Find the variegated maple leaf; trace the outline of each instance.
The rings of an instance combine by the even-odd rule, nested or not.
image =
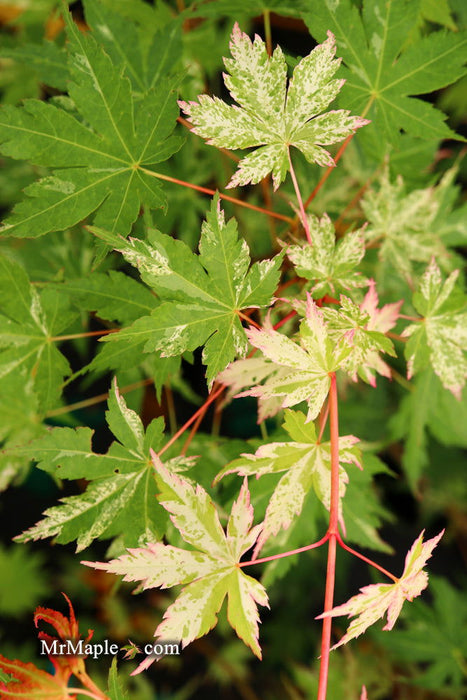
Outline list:
[[[364,238],[362,229],[347,234],[340,241],[336,241],[334,227],[328,215],[324,214],[321,219],[312,215],[307,217],[313,246],[309,242],[299,245],[293,245],[288,248],[287,255],[294,265],[298,275],[314,282],[311,291],[313,297],[318,299],[327,294],[336,295],[338,291],[367,286],[368,280],[354,269],[362,260],[365,253]]]
[[[265,357],[261,356],[255,356],[249,358],[241,359],[233,362],[222,372],[218,376],[218,381],[228,386],[229,390],[226,396],[226,400],[240,396],[245,396],[240,391],[263,382],[265,386],[276,379],[284,377],[288,374],[288,369],[277,365]],[[283,396],[258,396],[258,423],[262,423],[265,419],[276,415],[282,406],[283,400]]]
[[[454,287],[460,270],[455,271],[443,282],[438,265],[433,257],[421,280],[418,292],[414,294],[413,305],[423,317],[418,323],[411,324],[403,331],[402,335],[409,338],[405,348],[405,354],[408,361],[408,375],[409,379],[429,362],[440,379],[445,388],[449,390],[459,399],[467,377],[467,315],[465,297],[460,290]]]
[[[156,478],[161,492],[158,497],[162,506],[170,513],[172,521],[186,542],[195,549],[189,550],[159,543],[150,544],[143,548],[128,549],[128,553],[107,563],[82,562],[92,567],[124,576],[125,581],[141,581],[143,590],[154,587],[168,588],[177,585],[185,586],[178,597],[168,608],[154,635],[158,639],[180,640],[183,647],[209,632],[217,624],[217,615],[226,595],[228,599],[227,617],[239,637],[261,658],[261,651],[258,641],[258,618],[257,603],[268,607],[268,599],[265,589],[258,581],[243,573],[238,564],[242,555],[255,544],[263,524],[252,527],[253,513],[246,479],[232,508],[225,534],[221,525],[217,511],[207,492],[199,485],[194,488],[188,480],[167,470],[154,452],[153,459],[157,474]],[[141,663],[134,673],[138,673],[152,664],[156,657],[150,656]]]
[[[299,62],[287,89],[287,63],[279,46],[269,58],[264,42],[256,35],[253,43],[235,23],[230,44],[232,58],[223,59],[228,72],[223,74],[225,85],[239,106],[227,104],[218,98],[200,94],[198,102],[178,102],[194,126],[194,132],[207,139],[209,144],[232,149],[256,147],[255,151],[241,160],[237,171],[229,182],[228,187],[257,183],[271,172],[275,190],[285,178],[289,168],[289,150],[291,145],[301,151],[308,161],[323,166],[331,166],[335,164],[331,156],[322,146],[336,144],[369,122],[365,119],[350,115],[349,110],[335,110],[321,114],[335,98],[343,84],[343,80],[331,79],[339,67],[341,61],[335,58],[335,39],[330,31],[327,40]]]
[[[383,629],[387,631],[392,629],[400,613],[405,600],[411,601],[420,594],[428,586],[428,575],[423,568],[444,533],[444,530],[435,537],[423,543],[424,530],[420,535],[410,549],[406,557],[404,570],[401,577],[394,584],[371,584],[360,589],[360,593],[352,598],[346,603],[318,616],[318,618],[342,616],[355,617],[349,627],[347,632],[332,649],[336,648],[357,637],[378,620],[387,614],[387,622]]]
[[[449,230],[446,221],[449,207],[446,193],[455,175],[455,168],[448,171],[437,186],[414,190],[408,193],[403,178],[399,175],[394,183],[390,182],[389,171],[386,167],[380,178],[378,187],[372,187],[365,194],[362,200],[362,206],[365,216],[369,223],[365,231],[365,238],[368,243],[379,242],[379,257],[391,264],[391,269],[410,279],[414,278],[414,263],[428,263],[433,255],[447,267],[453,254],[447,250],[443,237]]]
[[[299,326],[300,345],[284,335],[270,328],[262,331],[251,327],[247,332],[248,338],[253,346],[261,350],[264,355],[276,365],[286,370],[275,376],[265,383],[238,394],[238,396],[254,396],[264,400],[283,396],[281,406],[285,408],[293,406],[303,401],[307,401],[308,405],[307,421],[313,420],[318,415],[328,394],[330,386],[330,374],[342,367],[352,349],[343,334],[337,343],[330,336],[322,312],[308,294],[305,311],[306,315]]]
[[[285,472],[278,483],[267,507],[263,528],[258,538],[253,557],[256,556],[268,538],[277,534],[281,528],[287,529],[295,516],[300,514],[306,496],[311,488],[326,508],[330,511],[331,485],[331,443],[318,441],[313,423],[305,424],[305,416],[302,412],[285,411],[284,428],[293,440],[288,442],[276,442],[263,445],[253,454],[244,454],[226,466],[216,478],[215,483],[227,474],[237,473],[241,476],[254,475],[258,478],[264,474]],[[341,500],[345,493],[348,477],[342,463],[353,463],[360,467],[360,451],[355,446],[358,441],[353,435],[339,436],[339,520],[344,527],[341,506]]]
[[[377,307],[378,298],[373,285],[360,306],[344,295],[340,295],[340,307],[336,309],[327,307],[323,309],[323,315],[327,322],[329,335],[335,343],[345,338],[351,347],[351,351],[343,364],[342,368],[348,372],[354,381],[359,377],[373,386],[376,384],[374,370],[385,376],[390,376],[390,369],[381,359],[379,353],[383,352],[395,357],[395,351],[392,341],[383,334],[382,330],[390,324],[394,325],[400,304],[388,305],[393,308],[379,310],[379,315]]]
[[[379,300],[374,280],[370,278],[369,283],[369,289],[360,307],[361,311],[367,313],[369,317],[366,327],[368,331],[375,331],[384,334],[396,325],[396,324],[403,301],[387,304],[378,309]],[[369,350],[366,356],[366,363],[360,367],[360,376],[364,375],[365,380],[373,386],[376,384],[373,368],[379,375],[391,378],[391,369],[379,354],[378,350]]]

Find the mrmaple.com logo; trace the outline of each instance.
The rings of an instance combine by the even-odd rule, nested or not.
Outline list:
[[[54,656],[84,656],[96,659],[102,656],[115,656],[120,650],[125,651],[125,658],[132,658],[136,655],[143,652],[147,655],[157,657],[162,657],[168,655],[180,655],[180,645],[174,642],[156,643],[148,643],[141,649],[132,643],[128,646],[120,648],[116,643],[112,643],[107,639],[99,643],[89,643],[82,639],[76,640],[71,639],[60,641],[57,639],[40,639],[41,645],[40,654]]]

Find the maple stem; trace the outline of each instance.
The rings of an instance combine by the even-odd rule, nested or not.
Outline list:
[[[302,222],[306,235],[309,244],[313,246],[313,244],[304,205],[296,176],[295,171],[293,167],[290,149],[288,151],[288,155],[291,175],[295,191],[297,198]]]
[[[176,412],[173,394],[172,390],[170,386],[166,385],[165,388],[165,396],[166,400],[170,431],[174,433],[177,429],[177,421]]]
[[[211,189],[196,185],[186,181],[171,177],[167,175],[142,168],[141,169],[142,171],[150,176],[187,187],[212,196],[218,194],[220,198],[226,200],[243,207],[262,213],[291,224],[294,220],[292,218],[258,206],[249,203]]]
[[[265,9],[263,12],[263,16],[265,37],[265,42],[267,51],[269,58],[272,54],[272,44],[271,29],[270,14],[270,10]]]
[[[226,386],[222,385],[215,390],[213,389],[204,403],[172,437],[162,448],[158,453],[159,457],[169,449],[169,448],[190,426],[197,419],[199,415],[204,413],[206,409],[224,390]]]
[[[333,606],[335,581],[335,573],[337,540],[339,536],[338,528],[339,506],[339,442],[338,409],[336,376],[334,371],[331,375],[331,382],[328,401],[330,425],[331,461],[331,478],[330,517],[328,531],[328,551],[324,607],[324,613],[329,612]],[[321,658],[317,700],[326,700],[332,623],[332,617],[324,617],[323,621],[321,643]]]
[[[342,548],[350,553],[355,556],[359,558],[378,570],[397,583],[399,579],[392,574],[383,567],[378,564],[372,560],[362,554],[348,546],[342,539],[340,535],[337,535],[337,541]]]
[[[331,382],[328,401],[330,422],[331,472],[330,516],[328,532],[333,536],[339,535],[338,528],[339,506],[339,438],[338,415],[338,405],[336,375],[334,371],[331,375]]]
[[[114,333],[119,331],[119,329],[107,329],[105,330],[95,331],[73,334],[58,336],[51,337],[50,341],[56,342],[74,339],[90,337],[107,335],[108,334]]]
[[[321,658],[317,700],[326,700],[331,639],[332,617],[325,617],[323,620],[321,644]],[[326,584],[324,606],[324,611],[330,611],[333,606],[335,578],[336,548],[336,536],[330,535],[328,539],[328,553],[326,577]]]
[[[180,452],[180,454],[184,456],[187,450],[198,430],[200,425],[204,418],[208,406],[206,406],[204,412],[200,413],[193,425],[191,430]]]
[[[316,548],[322,546],[329,538],[329,533],[325,533],[327,534],[317,542],[309,545],[304,546],[300,548],[269,556],[261,558],[254,559],[239,563],[238,566],[243,568],[243,567],[252,565],[260,563],[263,563],[290,556]]]
[[[109,397],[109,393],[107,392],[102,394],[65,406],[49,411],[45,414],[45,418],[49,418],[61,415],[88,407],[107,400]],[[153,379],[146,379],[128,385],[119,389],[120,394],[123,394],[153,383]]]
[[[273,326],[274,330],[276,330],[282,326],[289,320],[298,314],[297,313],[296,311],[292,311],[288,314],[282,319]]]
[[[237,311],[238,316],[242,319],[246,321],[251,325],[260,330],[262,330],[262,327],[255,321],[245,314],[240,311]]]
[[[399,334],[393,333],[389,331],[386,331],[385,335],[390,338],[397,340],[401,342],[407,342],[408,340],[408,338]]]

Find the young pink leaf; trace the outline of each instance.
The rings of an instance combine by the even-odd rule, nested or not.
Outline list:
[[[423,568],[444,533],[444,529],[438,535],[424,543],[423,540],[424,530],[414,543],[406,556],[404,571],[401,577],[394,584],[371,584],[360,589],[360,593],[352,597],[348,602],[318,616],[318,618],[342,616],[354,617],[346,633],[338,643],[331,648],[335,649],[360,635],[370,626],[387,614],[387,622],[382,630],[388,631],[392,629],[400,613],[405,600],[411,601],[420,594],[428,586],[428,575]]]
[[[285,368],[285,372],[277,373],[262,385],[253,387],[238,396],[250,395],[263,399],[282,397],[282,407],[287,408],[306,400],[308,404],[307,421],[313,420],[322,408],[330,387],[330,374],[342,366],[351,349],[344,336],[336,343],[329,337],[327,325],[320,310],[309,294],[306,305],[306,315],[300,326],[300,345],[274,329],[260,330],[251,327],[247,332],[251,344],[262,351],[266,358],[281,368]]]
[[[228,597],[228,620],[240,637],[260,659],[261,651],[258,641],[258,618],[257,604],[268,606],[268,598],[264,588],[259,582],[243,573],[238,564],[242,555],[255,544],[263,525],[252,526],[253,513],[246,479],[232,508],[225,533],[222,528],[216,508],[206,491],[199,484],[195,488],[188,480],[168,470],[153,452],[156,479],[160,490],[158,500],[171,515],[172,522],[187,543],[191,544],[194,550],[187,550],[160,543],[154,543],[142,548],[129,549],[127,553],[107,563],[82,562],[88,566],[124,576],[126,581],[141,581],[143,588],[159,587],[166,588],[181,584],[185,586],[178,597],[168,608],[155,632],[156,639],[180,640],[183,647],[207,633],[217,624],[217,615],[226,596]],[[154,661],[156,657],[147,657],[133,673],[139,673]]]

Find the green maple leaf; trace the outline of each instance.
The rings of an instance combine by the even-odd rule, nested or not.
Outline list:
[[[55,346],[54,338],[67,328],[74,319],[76,314],[70,311],[67,301],[52,291],[46,289],[39,293],[31,283],[23,267],[11,259],[0,255],[0,294],[2,301],[2,311],[0,317],[0,379],[12,374],[21,382],[32,381],[34,390],[39,400],[41,408],[46,409],[55,405],[59,397],[63,377],[69,373],[70,368],[67,360]]]
[[[340,241],[336,241],[334,228],[329,217],[325,214],[320,220],[314,216],[308,216],[309,227],[313,244],[308,243],[290,246],[287,250],[287,255],[294,265],[298,275],[314,282],[311,291],[313,297],[317,299],[321,298],[326,294],[336,295],[338,291],[367,286],[368,280],[353,269],[361,262],[365,254],[363,230],[354,231],[345,235]]]
[[[111,270],[107,273],[92,273],[86,278],[67,280],[62,284],[53,286],[57,291],[70,295],[70,299],[78,308],[95,312],[98,317],[105,320],[123,323],[130,323],[146,313],[150,313],[157,305],[157,301],[149,289],[129,276],[119,271]]]
[[[163,439],[163,418],[154,419],[145,432],[139,416],[127,406],[115,383],[109,398],[109,409],[106,415],[109,426],[117,440],[113,442],[106,454],[94,453],[91,448],[92,431],[88,428],[54,428],[45,436],[20,449],[19,453],[38,461],[38,467],[62,479],[88,479],[91,483],[83,494],[64,498],[61,505],[55,506],[45,511],[45,518],[15,539],[21,542],[52,537],[59,543],[64,544],[77,539],[77,552],[87,547],[95,538],[122,535],[128,546],[160,538],[165,530],[166,520],[160,509],[154,507],[154,497],[157,489],[154,478],[154,470],[149,453],[150,448],[159,449]],[[170,462],[173,469],[181,469],[192,463],[193,459],[176,458]]]
[[[241,160],[237,171],[229,182],[228,187],[257,183],[271,172],[275,190],[285,178],[290,166],[289,148],[293,146],[302,152],[308,161],[323,166],[335,165],[332,157],[322,146],[340,142],[359,128],[367,124],[367,120],[352,116],[344,109],[321,114],[334,99],[342,86],[342,80],[330,80],[337,70],[340,62],[334,58],[335,44],[333,35],[329,33],[328,39],[298,63],[287,90],[287,64],[279,46],[269,58],[264,42],[257,35],[253,43],[235,24],[230,45],[233,58],[224,59],[228,73],[223,74],[226,86],[239,106],[231,106],[219,99],[201,95],[198,102],[179,103],[191,120],[194,132],[207,139],[209,144],[232,149],[256,147],[255,151]]]
[[[121,681],[118,676],[117,667],[117,657],[114,657],[111,665],[109,670],[108,683],[108,692],[111,700],[128,700],[128,694],[124,689]]]
[[[216,482],[227,474],[237,473],[241,476],[262,475],[286,472],[279,481],[267,507],[263,528],[255,548],[256,556],[268,538],[277,534],[281,528],[288,529],[294,517],[299,515],[308,492],[312,489],[328,511],[330,509],[331,485],[331,443],[318,441],[313,423],[305,423],[306,417],[302,412],[286,411],[284,426],[292,441],[282,443],[276,442],[262,445],[254,455],[245,454],[224,467],[216,478]],[[339,441],[339,518],[343,527],[341,500],[345,493],[348,477],[342,463],[353,463],[360,467],[360,454],[355,445],[358,439],[353,436],[340,436]]]
[[[31,552],[28,547],[14,545],[9,548],[0,547],[0,565],[2,573],[0,580],[0,611],[3,616],[17,617],[33,608],[47,593],[47,580],[44,569],[44,559],[40,553]]]
[[[404,48],[405,41],[417,21],[418,3],[411,0],[373,0],[364,2],[362,12],[349,0],[310,0],[308,5],[310,12],[305,19],[312,35],[321,40],[330,29],[334,34],[346,67],[340,73],[346,81],[340,97],[345,106],[369,117],[372,122],[370,130],[378,135],[378,143],[391,142],[397,144],[401,129],[414,136],[427,139],[458,138],[445,123],[446,116],[430,104],[411,96],[433,92],[455,81],[464,74],[463,64],[466,39],[465,33],[435,32]]]
[[[46,102],[28,100],[19,108],[4,106],[0,114],[0,139],[2,152],[14,158],[28,159],[35,164],[55,168],[52,174],[26,188],[28,198],[18,204],[2,229],[3,235],[36,237],[53,230],[61,230],[72,226],[97,210],[94,222],[127,235],[142,206],[159,208],[165,205],[164,196],[156,178],[152,175],[151,166],[165,160],[181,147],[182,139],[170,135],[176,125],[177,109],[174,92],[174,82],[161,81],[156,89],[148,90],[136,104],[133,98],[129,79],[123,76],[121,65],[115,65],[91,35],[79,31],[68,12],[64,11],[67,28],[70,76],[69,93],[77,111],[77,116]]]
[[[90,26],[99,42],[114,64],[124,63],[127,76],[130,80],[134,94],[140,97],[147,91],[157,86],[162,76],[173,71],[179,60],[182,51],[181,32],[181,22],[177,18],[162,28],[161,21],[156,8],[150,6],[146,8],[148,17],[138,17],[138,12],[123,13],[124,8],[101,0],[84,0],[84,5],[86,21]]]
[[[459,271],[455,271],[443,282],[439,268],[433,258],[421,279],[419,290],[414,294],[413,303],[416,309],[423,317],[419,323],[409,325],[403,332],[403,336],[410,337],[405,349],[405,353],[408,363],[408,377],[411,377],[429,362],[445,387],[459,399],[467,377],[467,312],[465,308],[465,296],[455,286]]]
[[[247,339],[238,314],[243,309],[269,305],[279,279],[279,268],[283,255],[251,265],[247,243],[238,239],[236,221],[232,219],[226,223],[217,198],[215,199],[202,229],[198,255],[193,254],[187,245],[157,231],[151,234],[148,243],[135,239],[128,241],[101,230],[90,227],[94,233],[121,252],[127,261],[138,268],[144,282],[156,291],[163,303],[156,308],[151,316],[143,316],[132,325],[111,336],[106,337],[105,341],[123,348],[129,343],[144,344],[144,352],[162,351],[164,357],[174,356],[204,345],[203,361],[207,366],[207,378],[210,385],[217,375],[237,355],[245,355],[247,350]]]
[[[344,615],[355,618],[351,623],[347,632],[331,649],[335,649],[362,634],[370,626],[387,613],[387,623],[382,630],[388,631],[392,629],[402,609],[403,603],[407,600],[411,601],[420,594],[428,586],[428,575],[423,568],[444,533],[444,530],[435,537],[423,543],[424,530],[414,543],[406,556],[404,571],[402,575],[394,584],[373,584],[363,587],[358,595],[354,596],[346,603],[318,616],[318,618],[332,617]]]
[[[253,513],[246,479],[232,508],[225,533],[220,523],[218,512],[206,491],[199,485],[195,488],[181,476],[171,473],[154,454],[157,483],[161,491],[157,499],[170,514],[173,523],[183,538],[193,549],[189,550],[159,543],[150,544],[146,547],[131,549],[125,554],[107,563],[82,562],[92,567],[123,576],[125,581],[141,581],[143,589],[157,587],[166,588],[178,585],[186,586],[167,610],[162,621],[155,631],[156,639],[180,640],[183,647],[209,632],[217,624],[217,614],[226,596],[228,600],[227,614],[229,622],[243,641],[261,659],[261,651],[258,641],[258,617],[257,604],[268,606],[266,590],[258,581],[243,573],[238,564],[242,555],[253,546],[261,530],[262,524],[252,527]],[[133,673],[138,673],[149,666],[156,658],[148,657]]]

